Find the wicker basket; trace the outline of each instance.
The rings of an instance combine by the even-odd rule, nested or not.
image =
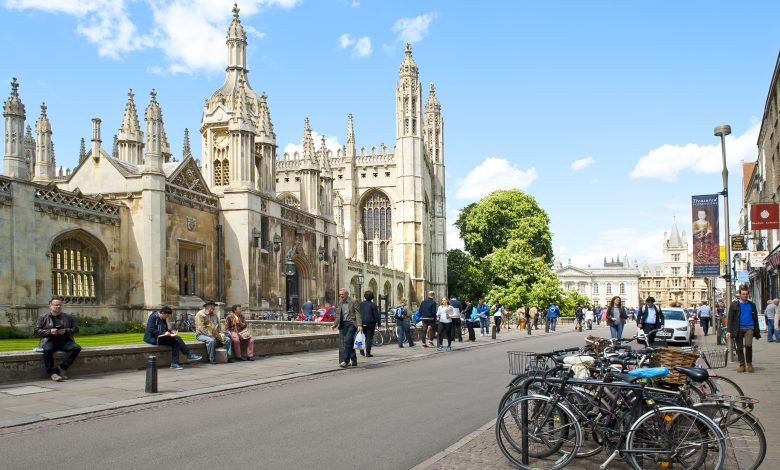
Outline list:
[[[594,352],[598,354],[602,353],[605,347],[610,344],[611,340],[607,338],[602,338],[589,335],[585,341],[587,346],[591,348]]]
[[[651,362],[652,366],[662,366],[667,367],[670,371],[669,375],[659,380],[661,382],[676,385],[683,385],[686,381],[686,375],[673,370],[674,366],[694,367],[699,355],[695,353],[683,351],[679,349],[667,348],[657,348]]]

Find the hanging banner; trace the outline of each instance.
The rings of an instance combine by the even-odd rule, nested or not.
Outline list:
[[[750,263],[751,267],[758,268],[763,265],[765,260],[769,253],[768,251],[754,251],[750,253]]]
[[[780,206],[776,203],[757,203],[750,205],[750,230],[761,230],[776,229],[780,228]]]
[[[746,239],[745,235],[731,235],[731,252],[747,251],[747,246]]]
[[[692,196],[692,223],[694,276],[703,277],[719,276],[720,270],[718,207],[718,194]]]
[[[720,266],[720,276],[725,275],[726,271],[726,246],[724,245],[720,245],[719,256]]]

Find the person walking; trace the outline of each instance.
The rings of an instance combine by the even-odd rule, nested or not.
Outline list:
[[[775,327],[775,319],[778,307],[779,299],[773,299],[769,301],[769,302],[764,312],[766,321],[768,342],[780,342],[780,332]]]
[[[34,331],[35,335],[41,338],[38,346],[43,349],[44,365],[47,374],[52,381],[59,382],[67,378],[66,372],[78,356],[82,348],[74,341],[73,337],[79,330],[76,320],[71,315],[62,312],[63,298],[56,296],[49,300],[49,313],[38,318]],[[66,353],[65,359],[55,368],[54,363],[54,354],[58,349]]]
[[[739,299],[732,302],[729,308],[727,317],[728,327],[727,338],[731,338],[735,342],[739,366],[736,372],[743,373],[747,369],[748,373],[753,373],[754,369],[752,363],[753,356],[752,343],[753,338],[760,339],[760,332],[758,320],[758,312],[756,306],[749,298],[749,286],[742,284],[739,289]]]
[[[452,348],[451,346],[452,338],[452,318],[455,313],[447,298],[443,297],[441,301],[436,313],[438,324],[437,351],[443,351],[443,341],[446,336],[447,342],[446,350],[451,352]]]
[[[602,309],[600,305],[596,305],[595,307],[594,305],[594,314],[597,327],[598,326],[600,326],[601,319],[602,315]]]
[[[622,304],[622,300],[620,296],[615,296],[611,299],[610,304],[607,308],[606,321],[610,329],[611,338],[617,339],[621,339],[624,327],[628,317],[626,309]]]
[[[707,305],[707,301],[702,301],[697,313],[699,317],[700,323],[703,330],[705,336],[707,336],[709,329],[712,316],[711,308]]]
[[[547,308],[546,315],[547,321],[549,325],[549,331],[556,331],[557,321],[561,314],[561,313],[555,301]]]
[[[480,336],[488,336],[490,332],[489,329],[489,307],[485,302],[483,298],[479,298],[478,304],[475,308],[476,312],[477,310],[480,326]]]
[[[468,341],[475,342],[475,322],[472,318],[472,315],[476,315],[475,309],[472,303],[469,298],[465,299],[466,304],[464,308],[463,315],[465,323],[467,328],[468,334]],[[475,317],[478,323],[478,315]]]
[[[463,310],[463,306],[461,302],[456,298],[453,294],[450,299],[450,305],[458,316],[452,318],[452,331],[453,339],[457,339],[459,342],[463,342],[462,333],[461,317],[461,313]]]
[[[533,324],[533,328],[538,330],[539,329],[538,324],[539,315],[538,314],[538,306],[534,305],[530,308],[529,312],[530,318]]]
[[[373,301],[375,297],[373,291],[368,290],[363,293],[364,299],[360,304],[360,312],[362,320],[362,325],[363,331],[366,337],[366,341],[365,350],[360,348],[360,354],[367,357],[373,357],[372,353],[371,353],[374,336],[377,325],[381,326],[381,317],[377,306]]]
[[[349,297],[348,292],[346,288],[339,288],[339,295],[340,303],[337,309],[332,329],[339,329],[342,344],[339,351],[339,366],[344,368],[357,366],[357,356],[354,349],[354,345],[355,337],[358,332],[362,332],[362,320],[358,303]]]
[[[396,307],[395,314],[396,321],[398,348],[404,348],[403,344],[405,340],[408,341],[409,347],[414,347],[414,341],[412,335],[410,326],[411,324],[411,320],[407,305],[407,298],[402,297],[399,302],[399,306]]]
[[[638,326],[645,334],[646,346],[652,346],[656,335],[656,330],[663,328],[664,324],[664,317],[661,308],[655,305],[655,301],[654,297],[648,296],[644,305],[641,309],[638,321]]]
[[[578,305],[576,308],[575,313],[575,330],[577,330],[581,332],[583,331],[583,327],[584,315],[582,307]]]
[[[302,306],[302,310],[304,314],[304,321],[312,321],[313,303],[309,298]]]
[[[493,312],[493,317],[497,335],[500,331],[503,315],[503,307],[500,302],[496,301]]]
[[[435,291],[428,291],[428,297],[420,305],[419,311],[420,319],[422,322],[422,333],[421,338],[424,348],[433,347],[433,339],[435,335],[434,328],[436,321],[437,305],[435,299]]]

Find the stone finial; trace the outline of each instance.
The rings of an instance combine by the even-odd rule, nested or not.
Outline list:
[[[41,117],[46,117],[46,113],[47,107],[45,103],[46,102],[42,102],[41,107]]]
[[[238,20],[239,16],[240,9],[237,4],[238,3],[234,3],[234,5],[232,11],[234,19]]]
[[[190,145],[190,141],[188,128],[184,129],[183,147],[182,154],[183,158],[191,157],[192,155]]]
[[[83,137],[80,139],[79,160],[80,162],[84,160],[86,157],[86,153],[85,140]]]
[[[117,134],[114,134],[113,138],[112,153],[112,157],[115,159],[119,158],[118,157],[118,138]]]
[[[316,161],[315,152],[313,139],[312,134],[312,130],[310,126],[310,122],[308,116],[305,119],[304,135],[303,140],[303,161]]]

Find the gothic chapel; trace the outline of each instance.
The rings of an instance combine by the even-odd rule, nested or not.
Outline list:
[[[102,145],[100,118],[93,118],[91,148],[82,141],[78,164],[73,170],[57,169],[51,126],[43,103],[33,134],[14,78],[9,98],[4,102],[5,142],[0,195],[0,310],[13,312],[20,323],[33,323],[53,294],[65,297],[67,312],[125,321],[142,321],[148,311],[168,304],[178,313],[199,309],[205,298],[243,306],[254,315],[297,309],[308,298],[320,304],[335,304],[339,287],[348,287],[354,297],[368,288],[386,297],[390,306],[403,296],[415,307],[430,289],[446,296],[446,238],[443,118],[432,83],[424,105],[417,66],[407,43],[396,89],[396,146],[355,147],[356,121],[347,116],[346,145],[335,153],[313,141],[311,123],[304,119],[302,154],[279,156],[267,95],[259,95],[250,87],[246,57],[247,38],[236,5],[227,34],[227,63],[225,83],[204,102],[201,129],[202,159],[193,157],[187,128],[181,158],[173,158],[164,125],[162,106],[152,89],[140,123],[133,90],[129,91],[121,125],[108,151]]]

